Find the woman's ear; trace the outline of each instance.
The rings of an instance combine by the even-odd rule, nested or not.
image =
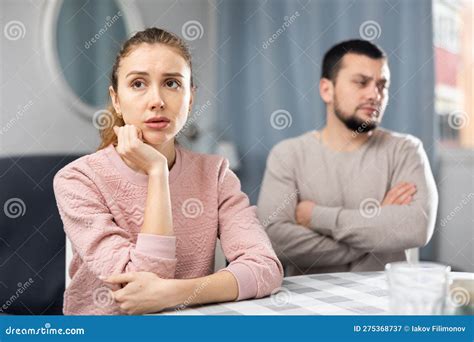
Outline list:
[[[194,99],[195,89],[196,89],[193,85],[191,88],[191,92],[189,102],[189,108],[188,113],[190,113],[192,108],[192,106]]]
[[[112,86],[109,86],[109,92],[112,103],[113,106],[116,112],[117,113],[121,113],[120,106],[118,99],[117,93],[115,91]]]

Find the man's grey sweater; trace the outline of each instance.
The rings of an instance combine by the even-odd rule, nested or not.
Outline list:
[[[349,152],[338,152],[330,149],[321,142],[314,131],[280,142],[270,152],[258,202],[258,215],[265,227],[277,254],[285,266],[286,275],[331,272],[383,270],[385,263],[406,260],[405,250],[426,245],[431,237],[434,227],[438,202],[438,194],[426,154],[420,140],[412,136],[400,134],[377,128],[371,137],[357,150]],[[409,205],[380,206],[388,190],[402,182],[416,183],[417,191]],[[306,199],[316,203],[309,228],[298,225],[295,219],[295,210],[297,203]]]

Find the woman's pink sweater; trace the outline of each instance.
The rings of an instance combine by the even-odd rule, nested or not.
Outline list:
[[[69,267],[71,282],[64,295],[64,314],[121,314],[119,307],[112,299],[106,285],[100,278],[119,273],[139,271],[155,272],[159,277],[180,279],[202,277],[213,273],[216,240],[220,239],[225,256],[230,263],[224,270],[232,272],[238,283],[238,300],[263,297],[281,285],[283,273],[281,265],[263,228],[257,218],[255,207],[250,205],[247,196],[241,191],[239,180],[222,157],[195,153],[177,146],[175,163],[170,171],[169,179],[173,218],[174,236],[163,236],[139,233],[143,222],[148,180],[147,175],[136,172],[126,165],[112,145],[104,149],[76,160],[58,172],[54,180],[54,191],[66,234],[72,243],[73,259]]]

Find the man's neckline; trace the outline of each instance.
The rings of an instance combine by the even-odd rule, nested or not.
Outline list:
[[[355,154],[359,153],[365,150],[371,143],[373,141],[376,134],[376,130],[373,133],[365,142],[355,149],[350,151],[338,150],[333,149],[326,144],[322,138],[322,132],[317,130],[314,130],[308,133],[315,140],[326,150],[332,153],[342,155]]]

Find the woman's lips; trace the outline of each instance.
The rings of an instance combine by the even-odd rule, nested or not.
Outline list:
[[[165,116],[153,116],[155,117],[151,117],[145,121],[145,125],[149,128],[154,129],[162,129],[167,128],[171,121]]]
[[[146,122],[145,124],[148,128],[155,129],[163,129],[168,127],[170,123],[169,121],[156,121],[154,122]]]

